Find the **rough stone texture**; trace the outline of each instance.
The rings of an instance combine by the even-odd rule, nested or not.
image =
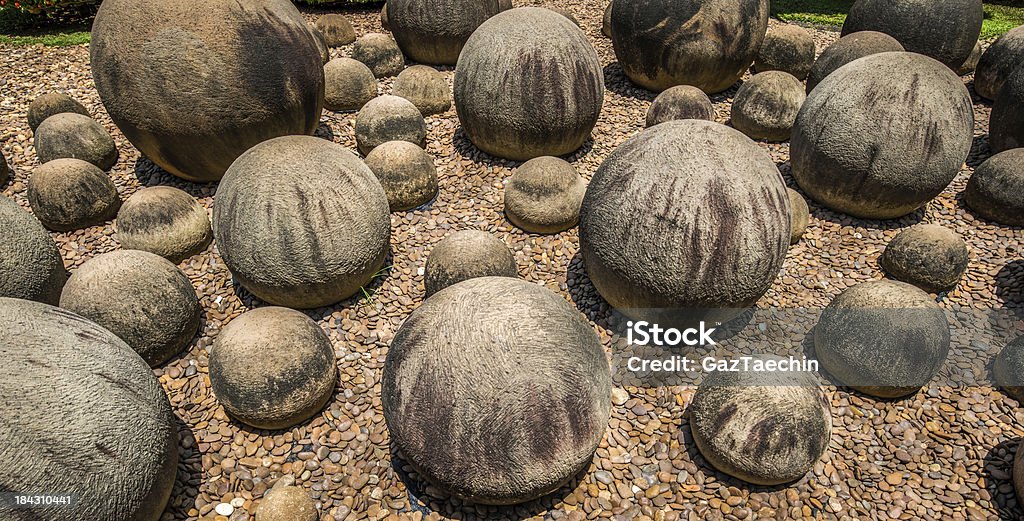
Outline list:
[[[802,195],[795,190],[787,187],[787,192],[789,196],[791,212],[790,244],[796,244],[802,238],[809,223],[810,218],[808,205]]]
[[[474,230],[464,230],[450,234],[435,245],[428,256],[424,272],[424,281],[426,296],[430,296],[447,287],[472,278],[496,276],[518,278],[519,276],[514,256],[503,241],[486,232]]]
[[[1021,196],[1024,192],[1024,148],[1015,148],[994,155],[981,164],[971,176],[964,194],[964,200],[973,211],[986,219],[1010,226],[1024,226],[1024,200]]]
[[[1024,147],[1024,67],[1019,67],[1009,75],[1000,90],[992,106],[989,128],[989,143],[992,153],[996,154],[1011,149]]]
[[[904,48],[895,38],[884,33],[873,31],[861,31],[846,35],[828,46],[815,61],[806,81],[806,90],[809,94],[823,79],[844,65],[862,57],[885,52],[903,52]]]
[[[731,111],[731,122],[733,126],[751,138],[778,142],[788,140],[798,113],[806,98],[803,84],[797,78],[786,72],[775,70],[770,70],[755,75],[741,85],[735,96]]]
[[[438,178],[433,158],[419,146],[405,141],[388,141],[374,148],[366,157],[365,162],[381,183],[387,196],[389,207],[392,212],[409,210],[420,206],[433,200],[438,192]]]
[[[293,486],[294,479],[281,478],[273,488],[266,493],[256,508],[256,520],[261,521],[319,521],[319,514],[316,504],[302,488]]]
[[[659,91],[681,84],[693,85],[708,93],[718,93],[731,87],[752,64],[765,36],[768,25],[769,0],[636,0],[613,3],[611,19],[612,40],[618,62],[631,81],[648,90]]]
[[[324,66],[325,76],[325,109],[333,111],[351,111],[358,110],[378,95],[378,83],[372,71],[362,62],[349,58],[342,57],[333,59]]]
[[[49,92],[40,96],[33,100],[28,109],[27,116],[28,123],[31,130],[35,131],[44,120],[54,115],[67,112],[80,114],[88,117],[92,117],[88,110],[76,100],[65,93],[61,92]]]
[[[656,97],[648,110],[646,118],[646,128],[666,121],[684,119],[700,119],[713,121],[715,116],[711,100],[703,91],[695,87],[687,85],[678,85],[665,90]]]
[[[427,480],[443,490],[478,504],[512,504],[527,501],[554,491],[588,466],[609,422],[611,377],[607,359],[593,328],[561,296],[529,282],[503,277],[486,277],[464,281],[435,294],[414,311],[395,335],[384,364],[381,395],[385,419],[393,440],[404,457]],[[494,440],[510,440],[495,451]]]
[[[256,144],[281,135],[312,134],[319,124],[323,100],[323,64],[306,22],[289,0],[212,0],[204,3],[202,16],[196,17],[194,1],[186,0],[139,1],[135,0],[111,0],[103,2],[93,25],[90,53],[93,77],[108,114],[133,145],[154,162],[176,176],[201,183],[220,179],[234,159]]]
[[[890,242],[879,259],[880,266],[892,277],[919,287],[924,290],[933,293],[939,293],[953,289],[960,280],[968,267],[969,253],[966,244],[958,234],[943,226],[932,224],[922,224],[903,230]]]
[[[254,295],[270,303],[295,308],[312,308],[333,304],[353,294],[370,281],[383,265],[389,247],[390,225],[386,194],[371,170],[350,151],[335,143],[309,136],[288,136],[265,142],[242,155],[226,173],[217,190],[217,203],[214,207],[214,235],[221,255],[235,277]]]
[[[782,71],[790,74],[800,80],[806,79],[815,60],[816,51],[815,44],[809,32],[800,26],[785,24],[780,24],[769,28],[754,60],[753,67],[754,72],[777,71]]]
[[[329,47],[339,47],[353,43],[356,39],[355,31],[351,24],[345,16],[334,13],[330,13],[319,17],[316,22],[315,26],[324,36]]]
[[[1024,25],[1011,30],[1000,37],[988,47],[977,63],[974,78],[974,89],[981,97],[991,100],[996,99],[1004,83],[1009,76],[1024,60]]]
[[[236,419],[257,428],[270,430],[287,428],[302,422],[319,412],[332,395],[337,379],[337,370],[334,353],[330,340],[316,323],[301,312],[286,308],[272,306],[258,308],[244,313],[227,324],[217,337],[209,356],[210,381],[213,391],[228,413]]]
[[[604,79],[600,62],[594,49],[583,32],[564,17],[548,9],[533,7],[522,7],[503,12],[485,22],[468,40],[456,68],[454,86],[455,105],[463,130],[476,147],[491,155],[516,160],[526,160],[545,155],[557,156],[574,152],[588,139],[600,115],[604,94]]]
[[[40,163],[44,163],[63,158],[74,158],[87,161],[105,171],[110,169],[117,163],[118,151],[109,133],[97,122],[90,117],[75,113],[65,112],[50,117],[43,121],[35,131],[34,141]]]
[[[420,63],[442,65],[455,65],[462,49],[470,35],[486,20],[504,10],[499,0],[387,0],[390,6],[388,24],[402,52],[412,60]]]
[[[1015,339],[1003,347],[993,363],[993,371],[994,383],[1000,387],[1003,391],[1018,401],[1024,403],[1024,336]],[[1020,482],[1017,478],[1017,470],[1015,464],[1015,484],[1018,488],[1024,486],[1024,482]]]
[[[530,233],[555,234],[575,226],[578,222],[580,209],[586,189],[586,183],[571,164],[561,159],[548,156],[543,156],[531,160],[516,169],[505,189],[504,200],[504,209],[506,217],[516,226]]]
[[[8,197],[0,197],[0,236],[5,238],[0,244],[0,297],[7,297],[37,301],[55,305],[59,302],[61,290],[67,279],[67,274],[58,248],[44,227],[33,215],[24,210]]]
[[[445,112],[452,107],[452,97],[451,90],[444,75],[435,69],[424,65],[416,65],[406,69],[400,73],[394,82],[392,94],[409,100],[418,108],[424,117]]]
[[[0,400],[4,405],[4,418],[0,436],[0,489],[17,493],[50,491],[73,495],[77,503],[72,507],[27,508],[14,506],[10,501],[0,505],[0,518],[13,521],[42,521],[76,519],[157,521],[161,517],[174,485],[178,455],[178,433],[168,400],[161,386],[148,367],[126,344],[108,331],[66,310],[23,300],[0,298],[0,358],[4,359],[5,377],[0,380]]]
[[[365,155],[378,146],[386,142],[400,140],[412,143],[420,147],[424,147],[427,130],[423,116],[414,104],[404,98],[392,95],[385,95],[373,99],[360,109],[355,119],[355,132],[358,149]]]
[[[791,137],[791,172],[804,193],[829,208],[861,218],[890,219],[909,214],[932,200],[955,178],[971,149],[974,119],[970,95],[960,78],[936,61],[919,54],[894,52],[877,54],[857,60],[831,74],[809,94],[796,120]]]
[[[117,215],[117,238],[123,248],[147,251],[168,259],[175,264],[204,250],[212,242],[212,228],[206,209],[187,193],[177,188],[166,186],[155,186],[140,190],[126,200]]]
[[[331,60],[330,50],[326,38],[322,32],[314,26],[309,26],[309,29],[315,41],[319,55],[320,55],[322,64],[326,64]]]
[[[611,25],[612,1],[609,1],[604,11],[602,22],[602,35],[607,38],[612,38]]]
[[[405,57],[392,36],[380,33],[371,33],[358,38],[352,47],[350,57],[366,64],[377,78],[396,76],[405,68]]]
[[[66,158],[51,161],[40,166],[34,170],[29,181],[27,194],[33,213],[47,228],[58,231],[66,231],[84,228],[112,219],[117,213],[121,205],[121,200],[115,185],[104,172],[92,164],[82,160]]]
[[[976,69],[982,55],[982,49],[980,41],[976,42],[971,53],[961,66],[954,70],[958,76],[965,76],[974,72]]]

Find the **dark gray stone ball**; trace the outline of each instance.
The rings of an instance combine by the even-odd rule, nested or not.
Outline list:
[[[653,101],[647,113],[646,120],[646,127],[650,127],[666,121],[686,119],[700,119],[713,121],[715,116],[713,106],[709,97],[699,88],[688,85],[679,85],[667,89],[660,93]]]
[[[452,107],[452,96],[450,88],[444,74],[431,67],[423,65],[415,65],[404,70],[399,74],[393,84],[392,94],[409,100],[418,108],[424,117],[445,112]]]
[[[369,33],[357,39],[350,52],[350,57],[366,64],[377,78],[396,76],[405,68],[405,57],[392,36],[380,33]]]
[[[61,255],[56,244],[41,223],[35,217],[9,198],[0,196],[0,236],[7,238],[0,242],[0,297],[6,297],[31,300],[57,305],[62,288],[68,278]]]
[[[27,114],[28,123],[30,127],[34,132],[44,120],[56,114],[69,112],[91,117],[90,113],[82,104],[65,93],[61,92],[49,92],[38,97],[30,103]]]
[[[332,13],[320,16],[315,23],[316,28],[323,34],[329,47],[339,47],[353,43],[356,39],[354,28],[346,17],[340,14]]]
[[[995,100],[1009,75],[1024,62],[1024,26],[1019,26],[1007,32],[990,45],[977,63],[974,78],[974,89],[981,97],[991,100]]]
[[[496,237],[486,232],[474,230],[463,230],[448,235],[434,246],[427,260],[424,273],[424,286],[428,297],[449,286],[475,277],[496,276],[518,278],[518,272],[514,256],[505,243]]]
[[[1009,75],[1000,90],[992,106],[989,125],[989,142],[992,153],[996,154],[1011,149],[1024,147],[1024,67],[1019,67]]]
[[[179,189],[168,186],[155,186],[140,190],[126,200],[117,215],[116,236],[123,248],[147,251],[165,258],[176,264],[204,250],[212,241],[212,228],[206,209],[187,193]]]
[[[117,213],[121,205],[121,199],[113,182],[104,172],[91,163],[77,159],[64,158],[51,161],[36,168],[29,179],[27,196],[34,214],[47,228],[57,231],[70,231],[89,227],[112,219]]]
[[[389,7],[387,24],[403,53],[412,60],[423,64],[440,65],[455,65],[468,38],[483,22],[505,9],[500,0],[388,0]]]
[[[768,71],[782,71],[790,74],[801,81],[807,78],[815,60],[816,48],[810,33],[805,29],[799,26],[790,24],[781,24],[769,28],[755,58],[753,65],[754,72],[758,73]]]
[[[438,195],[438,176],[432,157],[420,147],[406,141],[389,141],[376,147],[366,156],[365,163],[377,177],[384,189],[392,212],[409,210],[430,202]]]
[[[914,285],[928,292],[937,293],[953,289],[967,269],[969,258],[967,246],[963,239],[958,234],[943,226],[932,224],[921,224],[902,231],[887,245],[879,260],[881,266],[888,274],[897,279]]]
[[[790,244],[796,244],[802,237],[809,223],[809,208],[806,201],[800,193],[788,187],[787,192],[789,196],[792,217],[791,222],[791,227]]]
[[[413,143],[421,148],[425,146],[426,134],[426,125],[422,114],[414,104],[404,98],[392,95],[387,95],[373,98],[359,110],[355,122],[355,133],[358,149],[365,155],[378,146],[386,142],[399,140]]]
[[[333,111],[351,111],[358,110],[378,95],[378,85],[372,71],[362,62],[349,58],[334,58],[325,65],[325,109]]]
[[[969,181],[965,193],[965,201],[972,210],[986,219],[1010,226],[1024,226],[1024,200],[1021,196],[1024,192],[1024,148],[1015,148],[994,155],[976,168]]]
[[[904,48],[895,38],[884,33],[873,31],[859,31],[842,37],[827,47],[815,61],[807,78],[806,85],[806,90],[809,94],[823,79],[844,65],[862,57],[885,52],[903,52]]]
[[[35,131],[34,141],[40,164],[63,158],[74,158],[86,161],[105,171],[110,169],[117,163],[118,151],[111,136],[98,122],[87,116],[75,113],[65,112],[50,117],[43,121]]]
[[[797,78],[786,72],[774,70],[756,74],[740,86],[734,98],[731,111],[731,122],[734,127],[753,139],[778,142],[788,140],[798,113],[806,98],[804,86]]]
[[[504,200],[504,208],[507,218],[516,226],[530,233],[553,234],[569,229],[578,223],[580,209],[586,189],[586,183],[571,164],[561,159],[548,156],[542,156],[528,161],[515,170],[505,189]]]
[[[993,364],[993,371],[994,383],[1004,391],[1019,402],[1024,403],[1024,336],[1015,339],[1009,343],[1000,351]]]

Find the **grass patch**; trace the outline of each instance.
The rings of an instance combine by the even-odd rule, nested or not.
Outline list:
[[[87,31],[73,31],[71,32],[60,32],[36,35],[10,35],[0,34],[0,43],[17,46],[27,46],[39,44],[56,47],[71,46],[89,43],[91,34]]]

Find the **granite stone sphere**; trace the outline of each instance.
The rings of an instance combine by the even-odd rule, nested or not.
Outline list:
[[[257,428],[271,430],[288,428],[306,420],[320,411],[332,396],[337,378],[337,367],[333,348],[330,341],[319,325],[303,313],[287,308],[271,306],[258,308],[244,313],[226,325],[217,337],[209,356],[210,382],[215,396],[233,418]]]
[[[956,74],[960,76],[964,76],[975,72],[982,55],[982,48],[979,40],[975,45],[971,53],[961,66],[955,69]]]
[[[89,162],[104,171],[111,169],[117,163],[118,151],[112,137],[98,122],[87,116],[75,113],[61,113],[50,117],[43,121],[35,131],[34,142],[40,163],[44,163],[63,158],[74,158]]]
[[[981,97],[991,100],[995,100],[1007,78],[1024,60],[1024,26],[1019,26],[1011,30],[1000,37],[984,52],[977,64],[974,77],[974,89]]]
[[[351,57],[367,65],[377,78],[396,76],[405,68],[405,57],[392,36],[379,33],[369,33],[357,39],[350,52]]]
[[[791,227],[790,244],[796,244],[802,237],[809,223],[809,208],[806,201],[800,193],[790,188],[786,188],[790,199],[791,215]]]
[[[1019,67],[1009,75],[1000,90],[992,106],[989,127],[989,142],[993,155],[1007,150],[1024,147],[1024,67]]]
[[[313,133],[319,124],[324,96],[323,62],[305,20],[290,0],[212,0],[203,2],[201,17],[197,14],[195,2],[188,0],[105,0],[94,21],[90,50],[93,78],[107,112],[132,144],[156,164],[173,174],[189,181],[206,182],[219,180],[233,161],[252,146],[277,136]]]
[[[887,52],[903,52],[904,48],[895,38],[884,33],[873,31],[859,31],[842,37],[827,47],[815,61],[807,78],[806,85],[806,90],[809,94],[823,79],[841,67],[855,60],[867,56]]]
[[[353,59],[341,57],[333,59],[325,65],[325,109],[333,111],[351,111],[358,110],[378,95],[378,85],[372,71],[363,63]]]
[[[334,13],[331,13],[320,16],[316,21],[315,26],[324,36],[329,47],[340,47],[354,42],[356,39],[355,31],[351,24],[345,16]]]
[[[427,203],[434,199],[438,192],[438,176],[432,157],[417,145],[404,141],[389,141],[376,147],[366,156],[365,163],[377,177],[385,191],[391,212],[409,210]]]
[[[29,179],[27,196],[34,215],[49,229],[57,231],[70,231],[89,227],[113,219],[121,205],[121,200],[113,181],[101,170],[92,164],[82,160],[66,158],[53,160],[36,168]]]
[[[426,131],[425,121],[421,112],[412,102],[394,95],[385,95],[373,99],[360,109],[355,119],[355,135],[359,151],[365,155],[378,146],[386,142],[399,140],[409,142],[421,147],[425,147]]]
[[[400,73],[394,82],[392,94],[409,100],[418,108],[424,117],[445,112],[452,107],[452,97],[450,88],[444,75],[435,69],[424,65],[416,65],[406,69]]]
[[[553,234],[569,229],[578,223],[580,207],[586,190],[586,183],[571,164],[561,159],[548,156],[543,156],[531,160],[516,169],[505,189],[504,200],[504,211],[509,221],[519,228],[530,233]]]
[[[1015,148],[994,155],[976,168],[967,185],[965,193],[965,201],[972,211],[986,219],[1009,226],[1024,226],[1024,200],[1021,196],[1024,191],[1024,148]]]
[[[390,221],[386,194],[374,174],[355,154],[338,144],[310,136],[287,136],[262,143],[244,154],[232,165],[217,189],[213,218],[214,236],[221,255],[234,276],[247,290],[268,303],[295,308],[313,308],[333,304],[349,297],[370,281],[383,265],[389,247]]]
[[[598,56],[583,31],[563,16],[548,9],[536,7],[524,7],[505,11],[485,22],[468,40],[456,67],[454,85],[454,102],[463,131],[476,147],[493,156],[522,161],[545,155],[558,156],[574,152],[588,139],[601,111],[604,97],[604,77]]]
[[[176,264],[204,250],[212,241],[212,228],[206,209],[187,193],[179,189],[167,186],[155,186],[140,190],[127,199],[117,214],[116,237],[124,249],[142,250],[161,256]]]
[[[790,138],[793,125],[800,109],[806,98],[804,86],[797,78],[786,72],[774,70],[756,74],[742,84],[735,95],[731,111],[731,121],[733,126],[751,138],[777,142],[784,141]]]
[[[1017,338],[1006,345],[997,356],[993,364],[993,371],[994,383],[1000,387],[1006,393],[1019,402],[1024,403],[1024,336]]]
[[[0,402],[4,403],[4,426],[0,430],[0,489],[8,491],[53,491],[74,496],[75,505],[52,508],[15,507],[10,501],[0,505],[0,518],[7,520],[62,521],[67,520],[120,520],[159,521],[171,494],[177,472],[178,434],[173,414],[165,392],[147,364],[118,337],[94,323],[64,309],[25,300],[0,298],[0,317],[5,325],[0,332],[0,356],[4,360],[5,376],[0,382]]]
[[[473,278],[495,276],[518,278],[518,272],[515,259],[512,253],[502,240],[486,232],[474,230],[463,230],[448,235],[434,246],[425,262],[424,283],[427,297],[451,285]]]
[[[765,38],[758,51],[753,64],[753,70],[757,73],[768,71],[782,71],[790,74],[801,81],[807,78],[815,60],[816,48],[810,33],[800,26],[788,24],[781,24],[768,29]]]
[[[71,112],[90,117],[91,115],[87,109],[80,103],[63,92],[49,92],[38,97],[31,102],[28,109],[27,116],[28,123],[30,127],[34,132],[45,119],[57,114]]]
[[[721,92],[736,83],[753,62],[765,36],[768,25],[769,0],[633,0],[613,3],[611,19],[612,40],[616,57],[627,77],[634,83],[646,89],[659,92],[676,85],[693,85],[710,94]]]
[[[941,2],[930,0],[857,0],[851,8],[842,29],[841,36],[861,31],[869,30],[886,33],[897,39],[908,52],[923,54],[939,61],[951,69],[960,67],[970,54],[979,37],[983,20],[982,0],[945,0]]]
[[[0,236],[5,237],[0,243],[0,297],[6,297],[30,300],[56,305],[59,301],[61,290],[67,279],[67,274],[58,247],[41,223],[31,214],[7,197],[0,197]]]
[[[811,92],[798,115],[791,135],[791,166],[793,176],[805,194],[831,209],[861,218],[890,219],[906,215],[925,205],[942,191],[956,176],[968,155],[973,141],[974,118],[971,98],[961,79],[948,68],[928,57],[916,53],[896,52],[876,54],[853,61],[831,74]]]
[[[755,303],[768,289],[781,268],[790,240],[790,206],[785,184],[774,162],[758,145],[736,130],[717,123],[695,120],[665,122],[636,134],[613,152],[596,171],[585,193],[580,216],[580,250],[591,281],[609,304],[633,319],[657,318],[656,308],[684,309],[703,313],[709,319],[730,320]]]
[[[882,254],[879,261],[881,266],[888,274],[897,279],[914,285],[928,292],[937,293],[953,289],[967,269],[969,258],[967,246],[959,234],[943,226],[932,224],[922,224],[903,230],[890,242]]]
[[[455,65],[466,42],[472,33],[485,21],[502,11],[503,7],[498,0],[388,0],[388,25],[403,53],[412,60],[420,63],[439,65]]]
[[[870,395],[883,398],[897,398],[915,393],[935,375],[944,363],[950,347],[950,332],[944,312],[926,292],[910,284],[886,279],[861,283],[844,290],[824,310],[814,331],[815,352],[822,368],[843,384]]]
[[[386,425],[403,458],[434,486],[475,504],[516,504],[553,492],[588,466],[607,426],[611,407],[611,376],[608,361],[596,333],[575,308],[554,292],[524,280],[501,277],[483,277],[460,282],[428,298],[402,325],[391,344],[383,370],[381,397]]]
[[[666,121],[686,119],[700,119],[713,121],[715,115],[711,100],[704,92],[697,88],[689,85],[678,85],[661,92],[653,101],[647,113],[646,120],[646,127],[650,127]]]

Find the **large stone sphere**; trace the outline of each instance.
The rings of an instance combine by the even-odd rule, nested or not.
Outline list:
[[[862,57],[885,52],[903,52],[904,48],[896,39],[884,33],[873,31],[859,31],[842,37],[827,47],[815,61],[807,78],[806,90],[809,94],[823,79],[844,65]]]
[[[984,218],[1009,226],[1024,226],[1024,200],[1021,196],[1024,192],[1024,148],[1015,148],[994,155],[981,164],[972,175],[967,185],[965,193],[965,201],[972,210]]]
[[[648,90],[661,91],[676,85],[693,85],[708,93],[722,92],[733,85],[752,64],[765,36],[768,25],[769,0],[633,0],[612,3],[611,30],[615,54],[620,65],[631,81]]]
[[[271,430],[291,427],[315,415],[331,398],[338,377],[333,346],[319,325],[303,313],[287,308],[270,306],[247,311],[227,324],[219,334],[209,354],[210,382],[215,396],[231,416],[253,427]]]
[[[0,381],[0,403],[4,403],[4,419],[0,434],[0,489],[7,491],[67,494],[74,496],[75,505],[45,508],[14,507],[9,501],[0,506],[0,518],[10,520],[62,521],[71,519],[156,521],[161,518],[176,479],[178,458],[178,432],[167,396],[147,364],[120,339],[107,330],[71,312],[44,304],[0,297],[0,358],[4,360],[5,376]]]
[[[61,92],[49,92],[38,97],[31,102],[28,109],[27,116],[28,123],[30,127],[34,132],[45,119],[57,114],[70,112],[90,117],[91,115],[87,109],[80,103],[65,93]]]
[[[57,246],[42,224],[31,214],[24,210],[10,198],[0,196],[0,236],[5,238],[0,244],[0,296],[38,301],[55,305],[59,302],[61,290],[67,279],[67,273]]]
[[[870,30],[889,34],[899,41],[906,51],[926,55],[941,62],[951,69],[956,69],[967,59],[979,37],[983,20],[982,0],[945,0],[941,2],[930,0],[857,0],[849,11],[842,29],[842,36],[860,31]]]
[[[438,179],[432,156],[417,145],[404,141],[389,141],[373,149],[365,158],[366,164],[377,177],[384,189],[392,212],[409,210],[420,206],[434,199],[438,192]]]
[[[842,291],[824,310],[814,331],[815,353],[822,367],[843,384],[870,395],[885,398],[903,397],[914,393],[934,376],[944,363],[950,347],[950,332],[944,312],[926,292],[912,285],[892,280],[877,280],[859,284]]]
[[[1009,75],[1000,90],[992,106],[989,128],[989,139],[991,151],[995,154],[1011,149],[1024,147],[1024,67],[1019,67]]]
[[[392,94],[409,100],[418,108],[424,117],[445,112],[452,107],[452,97],[450,88],[444,74],[431,67],[423,65],[415,65],[402,71],[394,81]]]
[[[388,0],[388,25],[403,53],[414,61],[426,64],[452,65],[456,64],[464,45],[472,33],[485,21],[503,10],[500,0]]]
[[[1004,391],[1019,402],[1024,404],[1024,336],[1020,336],[1006,345],[997,356],[993,364],[993,371],[994,383]]]
[[[947,67],[923,55],[903,52],[877,54],[855,60],[831,74],[809,94],[796,120],[791,137],[791,172],[804,193],[829,208],[861,218],[890,219],[908,214],[928,203],[952,181],[964,163],[972,146],[974,123],[972,100],[961,79]]]
[[[486,232],[474,230],[463,230],[451,234],[443,239],[434,246],[427,259],[424,272],[424,280],[425,290],[428,297],[449,286],[472,278],[494,276],[517,278],[519,276],[514,256],[503,241]]]
[[[926,291],[937,293],[953,289],[967,269],[969,258],[967,246],[963,239],[958,234],[943,226],[932,224],[921,224],[902,231],[888,244],[879,260],[880,266],[892,277],[914,285]]]
[[[179,189],[167,186],[155,186],[140,190],[127,199],[117,214],[116,235],[123,248],[147,251],[168,259],[175,264],[204,250],[212,241],[212,228],[206,209],[187,193]]]
[[[121,200],[113,181],[101,170],[94,165],[82,160],[66,158],[54,160],[44,164],[34,170],[29,180],[27,196],[34,214],[47,228],[57,231],[67,231],[81,229],[113,219],[121,205]]]
[[[735,95],[731,110],[731,121],[733,126],[751,138],[777,142],[789,139],[798,113],[806,98],[804,86],[797,78],[786,72],[774,70],[756,74],[742,84]]]
[[[380,33],[369,33],[357,39],[351,50],[351,57],[367,65],[377,78],[394,76],[400,73],[405,67],[405,57],[392,36]]]
[[[219,180],[235,158],[256,144],[278,136],[313,133],[319,124],[323,100],[323,65],[314,38],[301,14],[289,0],[211,0],[202,3],[202,16],[197,17],[196,4],[189,0],[104,0],[94,22],[90,50],[93,78],[107,112],[132,144],[155,163],[175,175],[191,181],[205,182]]]
[[[351,111],[358,110],[378,95],[378,87],[377,80],[370,69],[360,61],[345,57],[332,59],[325,66],[325,109],[333,111]]]
[[[588,466],[608,424],[611,402],[611,376],[608,361],[596,333],[575,308],[552,291],[523,280],[501,277],[486,277],[464,281],[435,294],[414,311],[398,331],[388,351],[382,376],[382,405],[388,429],[402,456],[429,482],[454,495],[475,503],[510,504],[528,501],[556,490]],[[509,440],[495,451],[496,440]]]
[[[990,45],[978,61],[974,77],[974,90],[985,99],[995,100],[1007,78],[1024,60],[1024,26],[1019,26],[1007,32]]]
[[[809,223],[809,208],[807,202],[799,192],[790,188],[786,188],[790,199],[791,215],[791,227],[790,244],[796,244],[803,236]]]
[[[232,165],[217,189],[213,221],[215,239],[223,259],[235,277],[253,294],[269,303],[296,308],[312,308],[333,304],[350,296],[370,281],[383,265],[389,247],[390,223],[386,194],[374,174],[358,157],[341,145],[310,136],[288,136],[264,142],[244,154]]]
[[[329,13],[319,17],[314,26],[324,35],[326,42],[329,47],[339,47],[353,43],[356,39],[355,31],[351,24],[344,15],[333,13]]]
[[[805,29],[799,26],[790,24],[782,24],[769,28],[753,63],[753,70],[758,73],[768,71],[782,71],[790,74],[800,80],[806,79],[815,60],[816,48],[810,33]]]
[[[678,85],[665,90],[656,97],[649,108],[646,117],[646,128],[667,121],[685,119],[700,119],[713,121],[715,116],[712,102],[705,92],[695,87],[687,85]]]
[[[118,151],[112,137],[98,122],[87,116],[75,113],[65,112],[50,117],[43,121],[35,131],[34,142],[40,163],[44,163],[63,158],[74,158],[86,161],[105,171],[110,169],[117,163]]]
[[[454,86],[454,101],[463,130],[476,147],[489,154],[515,160],[526,160],[545,155],[558,156],[573,152],[587,140],[600,114],[604,96],[604,78],[598,55],[581,29],[563,16],[548,9],[536,7],[522,7],[503,12],[483,23],[467,42],[456,68]]]
[[[597,170],[587,189],[580,214],[580,248],[590,279],[607,302],[631,318],[657,318],[656,308],[707,310],[708,319],[730,320],[755,303],[768,289],[781,268],[790,241],[790,208],[785,183],[774,162],[758,145],[733,128],[699,119],[665,122],[636,134],[612,153]]]
[[[586,183],[571,164],[561,159],[548,156],[543,156],[531,160],[516,169],[505,189],[504,200],[505,214],[514,225],[530,233],[549,234],[559,233],[576,225],[578,221],[580,208],[586,189]]]
[[[392,95],[385,95],[373,99],[360,109],[355,119],[355,133],[358,149],[365,155],[378,146],[386,142],[400,140],[412,143],[422,148],[425,144],[427,130],[423,115],[411,101]]]

